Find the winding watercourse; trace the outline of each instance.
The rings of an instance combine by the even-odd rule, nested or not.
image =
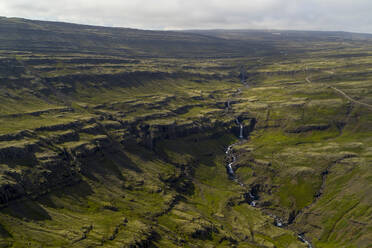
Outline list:
[[[242,143],[246,141],[244,134],[244,125],[241,120],[237,117],[235,121],[239,128],[239,141],[228,146],[225,152],[227,159],[226,170],[229,178],[243,187],[247,189],[249,186],[242,183],[236,175],[233,167],[237,161],[237,157],[234,153],[233,147],[237,145]],[[244,195],[245,200],[253,207],[259,207],[259,202],[258,187],[251,187]],[[274,225],[281,228],[285,228],[286,225],[281,218],[275,215],[271,214],[270,215],[274,220]],[[313,248],[312,244],[307,240],[305,238],[303,233],[297,233],[298,240],[305,244],[309,248]],[[231,108],[230,99],[228,102],[228,108]],[[246,86],[246,82],[242,83]]]

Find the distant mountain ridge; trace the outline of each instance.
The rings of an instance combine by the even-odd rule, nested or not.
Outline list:
[[[279,47],[289,40],[301,41],[303,39],[314,41],[337,40],[341,41],[353,39],[371,39],[372,35],[341,32],[302,31],[268,30],[195,30],[173,31],[157,31],[85,25],[60,22],[39,21],[16,18],[0,17],[0,50],[13,50],[35,52],[55,52],[84,53],[121,55],[131,57],[238,57],[248,53],[254,54],[259,53],[277,53]]]
[[[71,52],[87,52],[94,53],[133,56],[175,56],[186,56],[190,53],[195,56],[202,55],[201,51],[205,54],[214,54],[223,50],[229,50],[230,55],[236,55],[238,51],[242,48],[241,44],[228,44],[224,39],[199,34],[185,33],[170,31],[153,31],[124,28],[118,28],[93,26],[56,22],[37,21],[15,18],[3,18],[0,18],[0,49],[7,50],[38,51],[62,52],[66,51]]]

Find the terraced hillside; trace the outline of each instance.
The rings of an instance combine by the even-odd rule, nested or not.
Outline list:
[[[0,247],[371,247],[372,243],[372,137],[372,78],[369,72],[372,52],[372,40],[366,35],[339,33],[287,32],[250,31],[160,32],[109,28],[2,18],[0,22],[0,93]],[[234,172],[228,174],[228,163]]]

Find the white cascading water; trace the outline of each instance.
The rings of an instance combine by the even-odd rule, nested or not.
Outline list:
[[[232,146],[231,145],[229,146],[228,147],[225,153],[228,154],[230,153]]]
[[[244,127],[243,123],[240,122],[238,118],[236,118],[236,124],[239,125],[240,129],[239,136],[240,139],[243,139],[244,137]]]
[[[253,200],[254,199],[256,198],[251,194],[253,193],[249,192],[248,192],[250,197],[252,200],[251,202],[250,205],[254,207],[256,206],[256,201]]]
[[[234,172],[232,168],[232,163],[229,163],[228,166],[228,173],[232,176],[234,176]]]
[[[240,123],[240,133],[239,138],[242,139],[243,139],[243,125],[244,124]]]
[[[227,171],[230,176],[233,177],[235,176],[234,173],[232,166],[232,165],[235,161],[235,159],[236,159],[234,155],[232,153],[231,158],[232,156],[232,162],[228,163],[227,166]],[[231,151],[232,149],[232,145],[230,145],[227,149],[225,153],[226,153],[226,155],[230,156]]]
[[[312,244],[308,241],[300,234],[298,234],[298,238],[304,243],[309,247],[307,248],[312,248]]]

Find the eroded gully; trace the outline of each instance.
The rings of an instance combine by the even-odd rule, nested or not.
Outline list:
[[[244,137],[244,126],[242,122],[236,117],[236,123],[239,127],[239,141],[227,147],[225,152],[227,159],[226,170],[229,178],[243,187],[248,190],[244,195],[245,200],[253,207],[259,208],[259,202],[258,187],[255,186],[250,188],[250,186],[246,185],[240,181],[236,175],[234,170],[234,166],[237,161],[237,157],[234,153],[233,147],[237,145],[242,143],[246,141]],[[274,225],[280,228],[284,228],[287,226],[282,219],[272,214],[268,215],[274,219]],[[305,244],[309,248],[313,248],[312,244],[306,239],[302,233],[298,233],[298,240]],[[230,100],[227,108],[230,108]],[[247,86],[245,82],[242,83]]]

